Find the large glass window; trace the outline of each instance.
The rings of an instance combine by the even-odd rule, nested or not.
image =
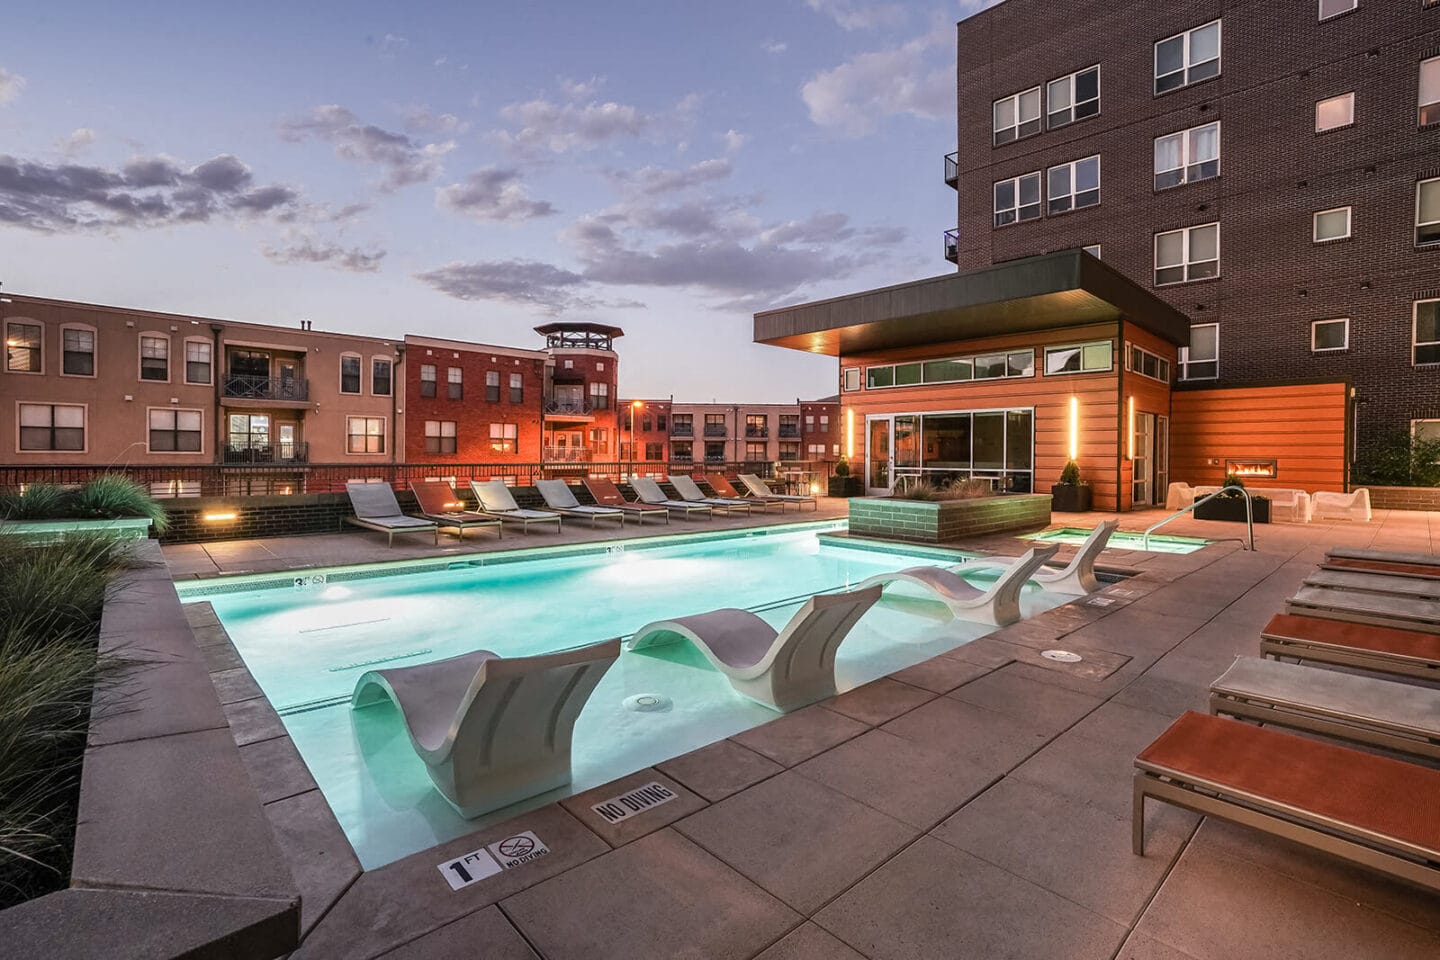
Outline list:
[[[998,227],[1038,218],[1042,216],[1041,187],[1041,174],[1037,171],[994,183],[994,225]]]
[[[1213,223],[1162,233],[1155,235],[1155,282],[1157,286],[1219,276],[1219,223]]]
[[[168,359],[169,355],[169,338],[162,335],[141,334],[140,339],[140,379],[150,381],[169,381]]]
[[[150,453],[167,452],[199,452],[202,448],[202,410],[167,409],[150,409],[148,448]]]
[[[768,416],[764,414],[747,414],[745,420],[745,431],[747,437],[758,438],[768,437]]]
[[[1420,182],[1417,186],[1416,217],[1416,245],[1440,244],[1440,177]]]
[[[426,420],[424,426],[424,449],[427,454],[453,454],[457,452],[457,421],[440,421]]]
[[[1002,478],[1005,489],[1024,492],[1031,488],[1034,434],[1033,413],[1030,409],[904,415],[893,417],[893,453],[897,476],[915,475],[936,483],[979,475]]]
[[[1418,365],[1440,363],[1440,299],[1417,301],[1414,306],[1414,363]]]
[[[993,144],[999,145],[1011,142],[1021,137],[1040,132],[1041,92],[1039,86],[993,102]]]
[[[1047,124],[1051,129],[1100,113],[1099,66],[1095,66],[1052,81],[1047,86]]]
[[[608,409],[609,405],[609,392],[607,383],[589,383],[589,389],[590,401],[593,409],[598,411]]]
[[[1219,121],[1156,138],[1154,142],[1154,189],[1159,190],[1218,176],[1220,171],[1220,124]]]
[[[1100,159],[1098,155],[1049,168],[1047,176],[1048,182],[1048,211],[1051,215],[1100,203]]]
[[[51,451],[80,452],[86,449],[86,408],[80,405],[20,403],[19,408],[19,450],[24,451]]]
[[[1190,342],[1188,346],[1180,348],[1180,377],[1185,380],[1214,379],[1218,377],[1218,323],[1191,325],[1190,332]]]
[[[271,420],[269,415],[253,414],[231,414],[228,418],[228,445],[234,452],[251,451],[268,451],[270,445],[271,429]]]
[[[1000,379],[1032,376],[1034,372],[1034,350],[1025,350],[968,357],[950,358],[865,368],[867,388],[878,389],[896,386],[962,382],[974,380]]]
[[[95,356],[95,331],[87,328],[66,327],[62,331],[62,373],[66,375],[79,376],[93,376],[95,372],[94,364]]]
[[[1154,51],[1154,89],[1156,94],[1165,93],[1219,75],[1221,71],[1221,21],[1217,20],[1155,43]]]
[[[43,348],[42,327],[38,324],[15,321],[11,321],[6,324],[6,370],[13,372],[38,373],[43,372],[42,352]]]
[[[385,450],[385,420],[381,418],[359,417],[347,417],[347,452],[351,454],[383,454]]]
[[[511,423],[492,423],[489,428],[491,449],[493,452],[506,453],[513,453],[517,451],[518,437],[518,425]]]
[[[1045,353],[1045,372],[1047,376],[1074,373],[1106,372],[1112,369],[1113,363],[1112,343],[1107,341],[1061,347],[1046,348]]]

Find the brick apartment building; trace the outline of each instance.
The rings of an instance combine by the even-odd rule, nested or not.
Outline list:
[[[1063,249],[1083,248],[1169,302],[1193,323],[1174,372],[1178,395],[1185,390],[1315,380],[1353,384],[1352,450],[1393,429],[1440,435],[1440,24],[1438,0],[1200,0],[1160,5],[1145,0],[1007,0],[958,24],[958,151],[946,158],[946,180],[957,190],[958,228],[946,234],[945,253],[963,272]]]
[[[664,399],[627,400],[622,402],[622,429],[628,454],[630,409],[634,408],[636,417],[635,460],[687,463],[834,461],[840,457],[840,409],[838,398],[782,404],[692,403]]]
[[[557,321],[534,328],[545,338],[550,364],[546,371],[543,450],[545,460],[562,462],[613,461],[619,456],[618,356],[613,341],[624,335],[621,328],[600,323]]]
[[[542,456],[547,354],[544,350],[528,350],[408,335],[405,339],[405,408],[410,426],[405,435],[404,461],[412,463],[464,463],[535,462]]]

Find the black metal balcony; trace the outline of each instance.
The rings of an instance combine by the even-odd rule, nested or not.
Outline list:
[[[958,264],[959,252],[958,253],[959,233],[959,229],[951,229],[944,232],[944,256],[948,261]]]
[[[669,433],[673,437],[694,437],[694,432],[693,425],[689,424],[673,424]]]
[[[223,463],[268,464],[302,464],[308,462],[308,443],[300,441],[286,442],[274,442],[248,441],[237,444],[227,444],[223,453]]]
[[[747,426],[745,432],[746,438],[753,439],[764,439],[769,437],[769,427]]]
[[[944,179],[945,183],[953,188],[958,189],[958,152],[946,155],[944,159],[944,169],[945,167]]]
[[[224,378],[222,385],[222,396],[228,398],[306,402],[308,398],[308,380],[293,378],[277,378],[243,375],[232,375]]]
[[[709,437],[725,437],[727,432],[725,424],[706,424],[704,427],[704,436]]]
[[[778,437],[782,439],[798,439],[800,436],[800,430],[798,425],[781,425],[779,428]]]
[[[594,408],[590,402],[582,400],[562,400],[552,399],[545,402],[544,409],[545,414],[570,415],[589,415],[593,412]]]

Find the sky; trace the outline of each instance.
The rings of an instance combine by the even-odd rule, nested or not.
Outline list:
[[[751,343],[753,312],[945,273],[940,234],[954,223],[954,194],[942,181],[942,155],[955,149],[954,23],[995,0],[937,0],[927,3],[809,0],[538,2],[212,2],[56,2],[12,4],[0,35],[0,280],[8,292],[250,321],[397,337],[407,333],[524,347],[542,346],[532,327],[560,318],[619,324],[623,395],[775,403],[836,393],[836,360]]]

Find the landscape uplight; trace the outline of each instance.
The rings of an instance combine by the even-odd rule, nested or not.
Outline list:
[[[203,514],[202,518],[206,522],[215,523],[233,521],[237,518],[237,512],[213,512]]]

